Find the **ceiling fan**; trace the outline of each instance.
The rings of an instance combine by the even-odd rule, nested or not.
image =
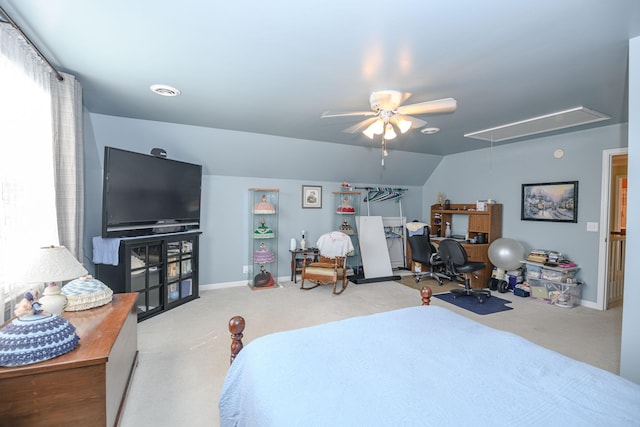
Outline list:
[[[371,111],[341,112],[326,112],[321,115],[322,118],[357,116],[372,116],[346,129],[342,132],[353,133],[361,131],[372,140],[375,135],[383,135],[383,142],[397,137],[395,127],[403,134],[412,128],[418,128],[423,126],[428,122],[411,116],[417,115],[447,113],[454,112],[457,106],[456,99],[448,98],[405,105],[400,105],[410,97],[411,93],[388,90],[372,92],[369,99]]]

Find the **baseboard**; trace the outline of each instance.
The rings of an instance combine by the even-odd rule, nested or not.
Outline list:
[[[350,276],[348,277],[349,281],[350,281],[356,284],[361,284],[377,282],[386,281],[393,281],[400,280],[402,276],[398,275],[394,275],[396,276],[391,276],[372,278],[366,278],[362,277]]]
[[[596,309],[597,310],[602,311],[599,305],[593,302],[589,301],[581,300],[580,305],[581,306],[592,309]]]
[[[223,282],[211,284],[202,285],[198,286],[200,291],[207,290],[212,290],[233,287],[247,286],[249,280],[245,279],[245,280],[230,282]],[[291,281],[289,276],[283,276],[278,278],[278,283],[281,284],[285,282],[291,282]]]
[[[241,280],[243,281],[229,282],[224,282],[212,284],[200,285],[199,288],[200,291],[207,290],[212,290],[225,288],[234,287],[246,286],[247,284],[247,280]]]

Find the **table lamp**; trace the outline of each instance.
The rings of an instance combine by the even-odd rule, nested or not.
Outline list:
[[[64,246],[49,246],[41,248],[26,260],[26,264],[23,270],[19,273],[15,281],[25,283],[45,283],[45,288],[42,296],[39,300],[43,310],[58,315],[62,314],[67,301],[66,297],[62,295],[60,285],[56,282],[71,280],[87,274],[88,272]]]
[[[27,292],[24,299],[16,306],[16,318],[0,329],[0,366],[20,366],[47,360],[69,352],[77,346],[79,339],[74,326],[60,315],[64,309],[67,299],[61,292],[60,287],[56,282],[74,279],[87,274],[86,270],[64,246],[51,246],[42,248],[27,257],[24,267],[16,272],[15,281],[23,283],[47,283],[43,297],[36,301],[37,293]]]

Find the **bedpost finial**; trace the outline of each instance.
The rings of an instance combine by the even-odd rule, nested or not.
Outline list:
[[[242,337],[243,339],[243,333],[245,326],[245,319],[240,316],[233,316],[229,321],[229,330],[231,334],[232,343],[231,344],[231,350],[230,363],[233,363],[234,359],[243,348]]]
[[[425,285],[421,290],[420,292],[422,299],[422,306],[426,306],[430,305],[430,302],[432,294],[432,289],[428,286]]]
[[[230,319],[229,324],[229,331],[233,334],[242,334],[244,330],[245,326],[245,320],[243,317],[239,316],[235,316]]]

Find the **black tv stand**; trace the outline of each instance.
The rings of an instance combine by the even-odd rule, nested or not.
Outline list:
[[[96,264],[96,277],[112,289],[114,293],[123,293],[138,292],[136,303],[138,314],[138,322],[176,307],[199,297],[198,265],[199,239],[200,231],[180,233],[123,238],[119,245],[118,265]]]

